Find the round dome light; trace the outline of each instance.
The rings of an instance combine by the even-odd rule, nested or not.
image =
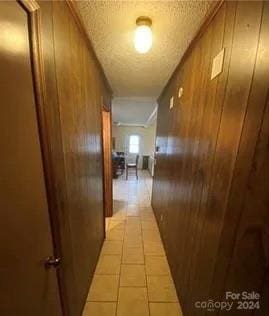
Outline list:
[[[134,40],[135,48],[138,52],[142,54],[147,53],[150,49],[152,45],[152,32],[151,28],[152,20],[147,17],[139,17],[136,21],[137,27],[135,31],[135,36]]]

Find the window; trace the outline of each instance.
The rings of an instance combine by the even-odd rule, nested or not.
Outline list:
[[[130,135],[129,142],[129,153],[138,154],[139,152],[139,136],[135,135]]]

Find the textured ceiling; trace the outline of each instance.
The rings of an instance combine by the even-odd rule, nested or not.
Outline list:
[[[209,8],[211,1],[98,1],[91,0],[87,1],[77,1],[77,8],[81,15],[96,53],[104,69],[105,73],[112,88],[114,96],[121,97],[158,97],[173,71],[179,62],[190,42],[193,38]],[[152,20],[153,45],[150,51],[146,54],[140,54],[135,51],[133,41],[136,18],[142,15],[149,16]]]

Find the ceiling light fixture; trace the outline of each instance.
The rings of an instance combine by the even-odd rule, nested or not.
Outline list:
[[[137,18],[136,23],[137,27],[135,31],[135,36],[134,40],[135,48],[138,52],[142,54],[147,53],[150,49],[152,45],[152,32],[151,28],[152,22],[150,18],[141,16],[142,17]]]

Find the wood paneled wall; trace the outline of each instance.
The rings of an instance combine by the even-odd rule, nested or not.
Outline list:
[[[78,19],[71,2],[61,1],[40,1],[40,44],[43,74],[44,102],[43,116],[46,142],[46,169],[48,176],[49,198],[55,242],[56,253],[62,258],[61,266],[58,270],[65,315],[76,316],[81,315],[104,236],[103,172],[102,159],[102,131],[101,112],[103,103],[110,108],[110,97],[111,93],[99,63],[92,49],[88,39]]]
[[[170,80],[159,99],[156,147],[160,148],[156,155],[157,162],[154,179],[152,204],[157,218],[172,272],[185,316],[208,315],[208,311],[195,308],[194,303],[199,300],[222,299],[226,291],[240,292],[253,290],[261,294],[261,309],[257,311],[248,310],[242,311],[234,309],[231,315],[268,315],[269,301],[268,267],[269,263],[269,212],[268,208],[269,184],[268,116],[269,102],[269,1],[225,1],[198,35]],[[210,80],[212,60],[225,47],[223,70],[220,75]],[[178,87],[184,87],[183,97],[178,98]],[[169,99],[174,96],[174,107],[169,110]],[[215,310],[211,315],[217,315],[219,311]]]

